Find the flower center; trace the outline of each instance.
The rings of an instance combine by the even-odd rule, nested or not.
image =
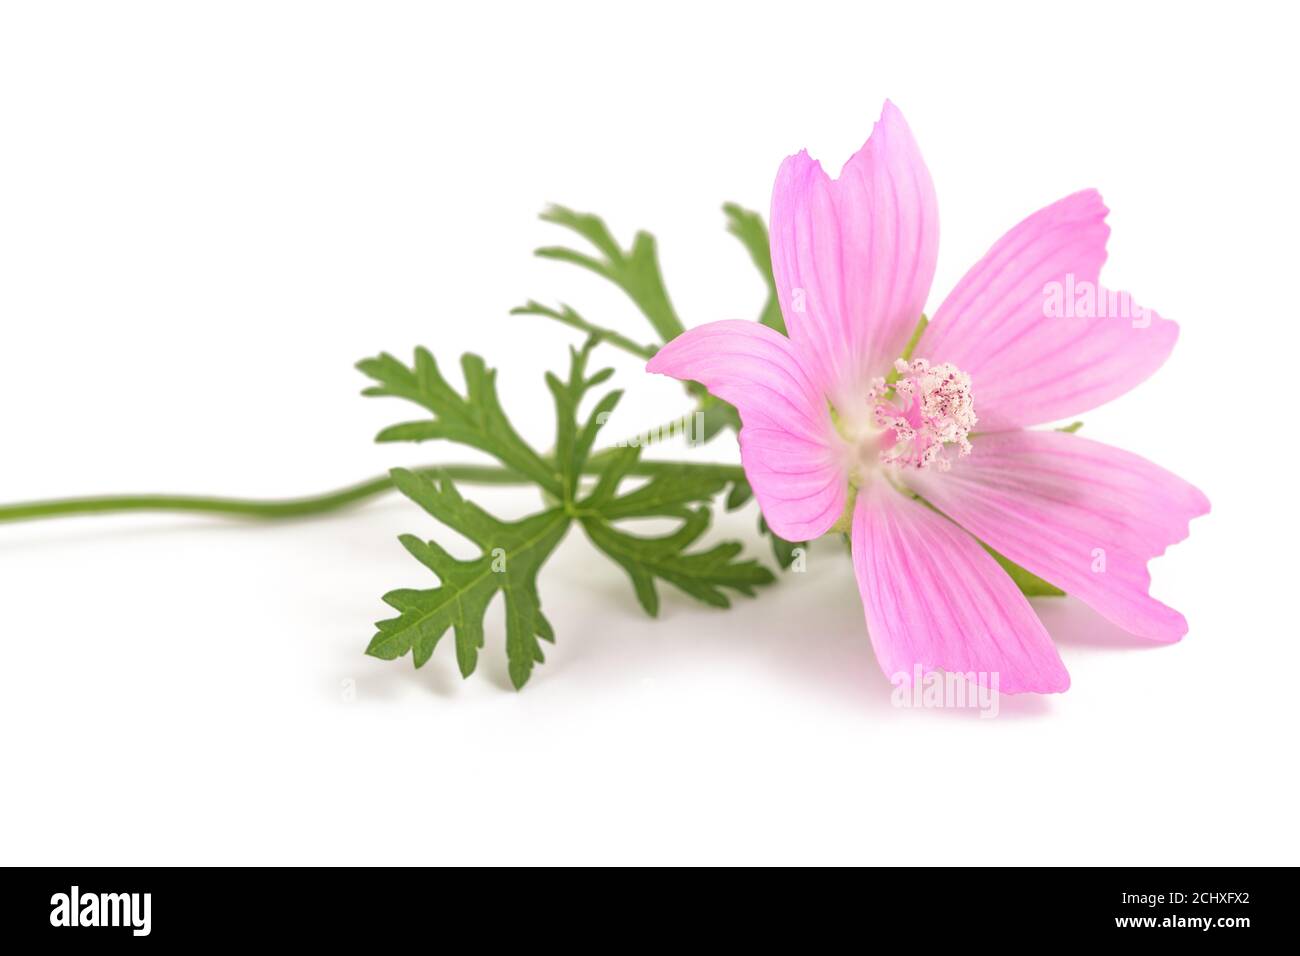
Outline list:
[[[894,363],[898,378],[891,383],[876,377],[866,397],[875,425],[884,431],[880,441],[880,463],[903,468],[923,469],[933,465],[946,472],[951,466],[951,459],[946,453],[947,446],[956,445],[958,456],[968,455],[972,447],[968,437],[977,420],[973,405],[970,377],[949,362],[932,366],[926,359],[899,360]]]

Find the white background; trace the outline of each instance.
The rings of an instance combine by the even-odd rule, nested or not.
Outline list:
[[[507,688],[499,606],[479,673],[462,683],[447,644],[422,671],[362,656],[386,589],[433,584],[394,540],[400,532],[441,533],[418,509],[392,496],[334,518],[262,528],[192,517],[126,516],[0,527],[0,855],[7,864],[478,862],[1297,863],[1295,741],[1300,645],[1295,618],[1297,147],[1295,25],[1288,5],[977,4],[219,4],[3,3],[0,23],[0,501],[100,492],[165,491],[281,496],[325,490],[403,464],[467,459],[454,448],[373,446],[375,431],[409,415],[400,403],[359,398],[358,358],[428,344],[451,369],[463,349],[485,353],[524,432],[545,448],[551,427],[542,366],[559,367],[575,332],[506,312],[529,297],[560,302],[649,341],[635,309],[598,279],[530,252],[568,237],[535,217],[548,200],[602,213],[625,242],[638,227],[656,232],[673,301],[687,324],[757,315],[764,291],[718,209],[728,199],[765,211],[781,158],[806,146],[834,171],[864,140],[886,96],[908,116],[938,186],[943,236],[932,307],[995,238],[1028,213],[1080,187],[1098,186],[1113,211],[1107,281],[1182,324],[1175,355],[1148,384],[1086,419],[1085,435],[1137,451],[1198,483],[1215,508],[1154,568],[1154,594],[1187,614],[1192,630],[1174,647],[1143,646],[1066,601],[1041,606],[1074,680],[1065,696],[1005,700],[1000,717],[896,710],[870,649],[850,565],[836,539],[816,544],[807,572],[721,613],[665,589],[661,619],[646,619],[621,572],[572,533],[540,582],[559,640],[522,694]],[[628,395],[610,428],[627,433],[687,410],[681,388],[610,352]],[[766,561],[752,506],[721,523]],[[505,514],[536,504],[525,491],[474,492]],[[737,459],[729,438],[691,455]]]

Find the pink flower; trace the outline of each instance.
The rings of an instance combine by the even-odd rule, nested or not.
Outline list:
[[[1141,383],[1165,361],[1177,337],[1177,325],[1099,287],[1098,274],[1106,256],[1107,210],[1096,191],[1081,191],[1031,215],[996,242],[939,306],[905,361],[903,355],[925,307],[938,253],[937,207],[932,181],[902,114],[888,101],[868,141],[833,181],[806,152],[787,158],[776,175],[771,218],[773,267],[789,337],[752,321],[720,321],[692,329],[669,343],[649,362],[647,370],[701,383],[740,410],[742,463],[768,525],[786,540],[810,540],[838,527],[850,530],[853,560],[874,652],[886,674],[940,671],[997,675],[1004,692],[1060,692],[1070,685],[1066,668],[1028,601],[980,542],[1069,593],[1129,632],[1159,642],[1177,641],[1188,629],[1183,615],[1150,597],[1147,562],[1187,535],[1189,520],[1210,510],[1198,489],[1138,456],[1065,432],[1027,429],[1095,408]],[[1061,289],[1077,295],[1061,308]]]

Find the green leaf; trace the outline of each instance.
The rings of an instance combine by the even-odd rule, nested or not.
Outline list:
[[[580,428],[578,424],[579,407],[587,392],[612,377],[613,369],[605,368],[587,377],[586,366],[592,350],[599,340],[599,336],[591,336],[581,350],[570,349],[570,371],[567,381],[562,381],[550,372],[544,377],[555,402],[557,428],[556,433],[555,462],[560,474],[563,503],[571,508],[584,467],[587,463],[597,434],[622,396],[622,390],[610,391],[599,400]]]
[[[543,219],[569,228],[591,243],[600,255],[594,256],[565,247],[548,247],[535,250],[538,256],[577,264],[617,284],[638,305],[665,344],[685,330],[670,303],[658,263],[654,236],[639,231],[630,250],[622,250],[601,218],[554,205],[541,215]],[[759,321],[784,334],[787,330],[779,306],[770,258],[769,235],[761,215],[728,202],[723,208],[729,231],[741,241],[766,284],[768,295]],[[650,359],[657,347],[642,345],[613,330],[589,322],[566,304],[554,309],[531,301],[512,310],[512,314],[545,316],[585,332],[641,358]],[[725,429],[738,431],[742,424],[734,407],[710,395],[700,383],[688,382],[685,389],[699,401],[698,410],[703,414],[701,434],[694,436],[698,443],[707,442]]]
[[[567,376],[545,375],[557,414],[554,457],[542,458],[514,432],[497,398],[493,373],[474,355],[463,359],[468,393],[463,397],[446,383],[429,353],[421,348],[411,368],[386,355],[361,363],[361,368],[379,383],[367,393],[403,397],[433,413],[433,418],[387,429],[382,436],[452,439],[493,454],[514,473],[540,486],[555,506],[515,522],[502,521],[461,497],[447,474],[430,477],[402,469],[391,472],[395,486],[427,513],[474,544],[480,553],[469,561],[455,558],[436,542],[408,534],[399,538],[406,549],[438,577],[436,588],[394,590],[383,597],[399,616],[378,622],[367,653],[389,660],[410,653],[416,668],[428,661],[445,632],[454,631],[457,661],[464,677],[474,671],[484,640],[484,613],[499,592],[504,598],[506,617],[506,644],[511,682],[519,689],[543,657],[540,641],[554,641],[553,629],[541,611],[536,578],[574,520],[580,521],[592,541],[631,574],[640,603],[653,614],[659,609],[655,580],[664,580],[707,603],[727,607],[725,588],[752,596],[756,587],[772,580],[771,572],[752,561],[737,560],[741,545],[729,542],[704,551],[688,551],[710,524],[709,502],[726,487],[739,481],[736,467],[695,463],[639,463],[639,447],[616,447],[592,454],[597,435],[622,394],[617,389],[604,394],[584,417],[581,408],[590,392],[610,378],[612,369],[588,370],[589,358],[601,337],[592,334],[581,349],[571,349]],[[641,537],[616,527],[614,522],[647,516],[678,519],[678,529],[665,537]],[[624,494],[620,486],[634,471],[650,479]],[[595,475],[594,485],[584,490],[583,475]]]
[[[400,616],[379,622],[367,653],[389,660],[411,652],[416,668],[427,662],[445,631],[454,628],[457,660],[464,677],[473,672],[484,641],[483,616],[498,591],[505,597],[506,643],[511,682],[519,689],[527,681],[534,665],[544,660],[539,640],[555,640],[551,626],[541,612],[536,580],[538,572],[563,537],[574,515],[574,500],[598,432],[622,394],[613,390],[599,400],[584,421],[579,418],[580,403],[592,388],[610,379],[612,368],[588,374],[587,363],[598,338],[592,336],[581,349],[571,349],[568,378],[545,375],[557,414],[555,459],[542,459],[514,430],[501,407],[495,390],[495,375],[474,355],[463,359],[468,396],[462,397],[444,381],[430,353],[420,348],[411,369],[387,355],[361,363],[362,370],[380,383],[366,394],[393,395],[413,401],[435,414],[431,421],[413,422],[386,430],[380,437],[449,438],[490,453],[516,472],[534,481],[558,503],[555,507],[516,522],[503,522],[461,497],[448,477],[438,482],[401,468],[392,473],[395,486],[432,516],[480,547],[480,556],[469,561],[455,559],[437,543],[406,534],[400,540],[410,553],[438,576],[439,587],[424,590],[398,589],[383,598]]]
[[[768,290],[768,296],[759,319],[761,323],[783,334],[788,334],[780,307],[771,262],[769,234],[763,219],[759,213],[747,210],[734,203],[727,203],[722,207],[728,221],[728,231],[737,237],[746,248],[765,282]]]
[[[788,570],[794,562],[795,557],[794,553],[796,549],[806,547],[807,542],[791,542],[781,537],[771,530],[760,513],[758,528],[761,533],[769,537],[774,556],[782,570]]]
[[[727,484],[727,480],[720,476],[690,471],[665,471],[655,475],[646,483],[627,493],[619,494],[619,486],[639,459],[640,448],[628,446],[611,455],[596,485],[580,505],[583,510],[594,512],[606,520],[663,516],[682,517],[686,506],[697,503],[708,503]]]
[[[618,494],[619,484],[639,459],[640,449],[629,447],[612,456],[591,494],[579,504],[580,521],[591,542],[627,571],[639,601],[650,616],[656,616],[660,603],[655,581],[663,580],[703,602],[720,608],[731,606],[724,588],[752,597],[756,588],[773,582],[771,571],[752,560],[737,560],[742,545],[731,541],[703,551],[689,551],[709,527],[711,514],[705,505],[727,485],[726,478],[682,472],[664,472],[627,494]],[[669,517],[682,521],[676,530],[663,536],[639,536],[613,526],[615,520],[641,517]]]
[[[694,437],[697,444],[704,444],[711,440],[724,430],[729,429],[739,432],[741,425],[739,414],[735,407],[706,393],[700,404],[699,434]]]
[[[511,310],[511,315],[534,315],[547,317],[579,330],[643,359],[648,360],[656,353],[655,345],[641,345],[613,330],[599,326],[589,322],[568,306],[562,303],[559,310],[553,309],[531,300],[524,305]]]
[[[544,661],[539,639],[554,641],[552,627],[543,615],[537,589],[537,572],[564,536],[571,518],[558,507],[515,522],[502,522],[461,497],[449,479],[437,482],[401,468],[391,473],[398,489],[432,516],[479,546],[481,556],[468,561],[454,558],[437,543],[406,534],[400,540],[407,550],[438,577],[439,587],[424,590],[402,589],[389,592],[382,600],[399,612],[399,617],[381,621],[366,653],[389,661],[410,652],[416,667],[424,665],[447,630],[454,629],[457,661],[463,677],[473,672],[484,641],[483,617],[496,593],[504,595],[506,614],[506,644],[510,679],[517,689],[525,685],[535,664]]]
[[[734,511],[741,507],[750,500],[753,494],[752,488],[746,480],[736,480],[732,485],[725,502],[726,511]]]
[[[602,276],[620,287],[641,310],[663,342],[668,342],[685,329],[672,306],[662,279],[654,236],[643,231],[637,233],[630,249],[622,250],[602,220],[595,215],[576,212],[560,206],[552,206],[541,215],[542,219],[571,229],[592,244],[601,255],[596,257],[565,247],[546,247],[535,250],[538,256],[574,264]]]
[[[487,368],[482,358],[468,353],[462,356],[461,364],[467,390],[465,397],[455,391],[442,376],[433,357],[426,349],[417,348],[413,365],[409,367],[387,353],[358,363],[358,369],[378,383],[364,390],[364,395],[398,397],[417,404],[433,414],[433,419],[403,423],[384,430],[376,437],[379,442],[400,441],[451,440],[485,452],[557,497],[563,494],[562,477],[555,467],[544,459],[517,434],[501,407],[495,384],[496,371]]]

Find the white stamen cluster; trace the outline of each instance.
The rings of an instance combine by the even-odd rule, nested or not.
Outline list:
[[[970,377],[949,362],[931,366],[926,359],[899,360],[894,364],[899,376],[891,385],[882,377],[874,380],[867,396],[877,427],[894,432],[895,444],[881,453],[881,463],[903,467],[923,469],[933,465],[946,472],[951,466],[951,460],[943,454],[947,445],[957,445],[959,456],[969,455],[972,447],[968,435],[978,420],[974,412]]]

